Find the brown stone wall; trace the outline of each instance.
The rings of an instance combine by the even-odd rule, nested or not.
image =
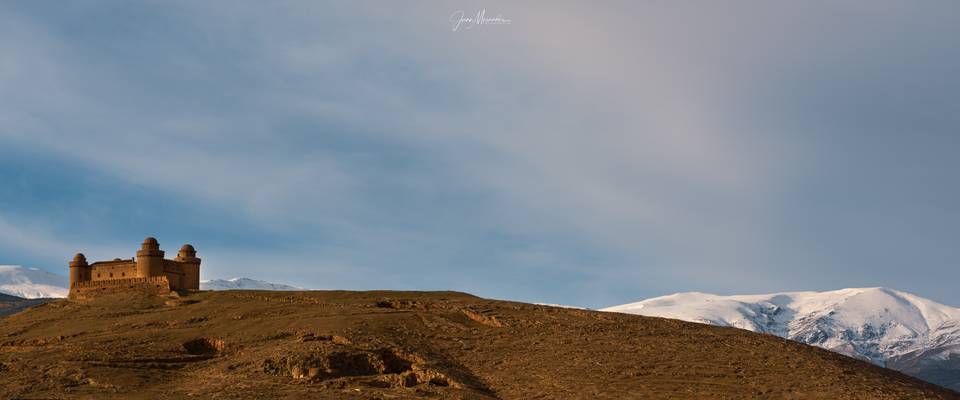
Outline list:
[[[136,254],[136,277],[146,277],[159,276],[164,274],[164,269],[165,263],[164,256],[165,252],[159,249],[159,246],[155,239],[149,238],[143,243],[143,247]]]
[[[69,277],[71,285],[77,282],[81,282],[86,280],[84,274],[84,272],[89,268],[77,267],[73,267],[69,268]]]
[[[182,283],[181,285],[182,278],[182,274],[175,272],[169,271],[165,273],[170,285],[171,290],[178,290],[182,288]]]
[[[170,280],[171,288],[177,290],[182,289],[199,290],[199,265],[195,262],[185,262],[173,260],[164,260],[165,264],[164,270]]]
[[[90,266],[90,281],[102,281],[109,280],[124,279],[136,277],[136,263],[132,262],[121,262],[95,263]]]
[[[169,293],[171,289],[169,282],[166,276],[158,276],[160,277],[137,278],[106,280],[83,282],[76,283],[71,288],[69,296],[70,299],[89,299],[98,295],[125,292],[137,291],[152,294],[160,295]]]
[[[181,267],[184,273],[181,284],[183,289],[194,290],[199,290],[200,277],[199,270],[199,263],[186,263]]]

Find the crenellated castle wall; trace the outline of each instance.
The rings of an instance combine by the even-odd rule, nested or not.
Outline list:
[[[98,295],[135,291],[159,295],[166,294],[171,291],[170,284],[166,276],[155,276],[153,277],[118,279],[80,282],[74,283],[71,287],[69,298],[74,299],[88,299]]]

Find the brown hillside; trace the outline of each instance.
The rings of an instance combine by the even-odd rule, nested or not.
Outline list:
[[[13,314],[31,306],[32,306],[53,300],[51,299],[26,299],[1,293],[0,294],[0,316],[11,314]]]
[[[860,398],[864,399],[959,398],[958,394],[888,370],[809,346],[746,331],[670,320],[482,299],[456,292],[234,292],[201,292],[171,297],[116,295],[84,303],[65,301],[49,303],[0,319],[0,398],[352,398],[365,399],[424,398],[512,399],[637,398]]]

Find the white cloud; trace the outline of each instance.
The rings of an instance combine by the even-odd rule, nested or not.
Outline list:
[[[86,56],[85,45],[42,25],[8,16],[0,21],[0,62],[0,88],[11,95],[0,98],[0,138],[43,149],[145,188],[165,191],[253,222],[263,229],[294,236],[321,237],[318,231],[353,244],[336,243],[344,258],[371,251],[390,257],[432,257],[434,264],[453,258],[453,249],[489,232],[536,239],[544,245],[510,250],[516,263],[571,265],[570,253],[588,251],[605,256],[586,275],[600,283],[644,278],[650,269],[661,278],[636,285],[675,285],[680,281],[733,286],[748,272],[753,282],[774,282],[777,262],[805,255],[792,245],[771,205],[785,198],[784,182],[815,163],[797,154],[804,131],[786,120],[795,110],[777,103],[838,64],[856,73],[856,59],[885,60],[884,43],[897,41],[904,22],[916,27],[921,10],[903,15],[889,5],[865,10],[849,4],[824,7],[754,4],[749,6],[627,3],[606,9],[576,4],[470,3],[366,8],[285,2],[267,12],[252,4],[183,2],[157,15],[182,28],[154,55],[148,42],[135,54],[155,63],[129,74],[115,52]],[[473,7],[513,19],[513,24],[453,33],[445,20],[454,9]],[[362,262],[324,259],[321,265],[378,265],[369,257]],[[309,250],[294,248],[282,268],[292,268]],[[848,24],[851,13],[867,19],[863,26]],[[822,91],[832,96],[831,79]]]

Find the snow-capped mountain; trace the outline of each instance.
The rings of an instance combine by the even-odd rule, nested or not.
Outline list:
[[[280,284],[246,278],[239,278],[206,280],[200,282],[200,290],[264,290],[287,291],[292,291],[305,290],[301,288],[284,284]]]
[[[51,273],[38,268],[28,268],[20,266],[6,265],[0,265],[0,292],[18,297],[31,299],[36,298],[60,298],[67,297],[69,290],[69,281],[67,277]]]
[[[822,292],[793,292],[757,295],[722,296],[698,292],[680,293],[602,309],[608,311],[670,318],[737,328],[776,335],[820,347],[901,371],[953,389],[960,389],[960,308],[948,306],[904,292],[886,288],[853,288]]]

